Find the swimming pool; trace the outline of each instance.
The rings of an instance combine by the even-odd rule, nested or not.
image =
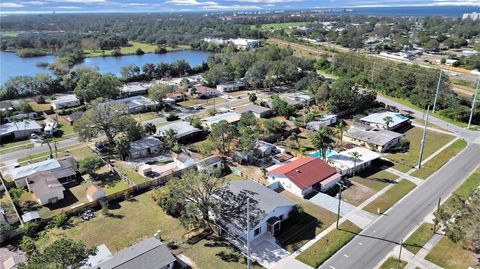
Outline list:
[[[317,158],[322,158],[319,151],[317,151],[310,153],[309,156]],[[333,150],[328,149],[326,153],[326,157],[329,157],[333,155],[337,154],[337,152]]]

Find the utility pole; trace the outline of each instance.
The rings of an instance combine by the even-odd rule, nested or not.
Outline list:
[[[435,113],[437,100],[439,93],[440,86],[442,77],[442,73],[443,73],[441,69],[440,70],[439,79],[438,79],[436,91],[433,107],[433,108],[432,112]]]
[[[373,58],[372,73],[371,78],[372,88],[374,88],[374,76],[375,72],[376,58],[374,55]]]
[[[340,211],[341,207],[341,201],[342,187],[344,186],[339,183],[336,184],[339,186],[339,194],[337,214],[336,227],[336,229],[339,229]]]
[[[474,97],[473,99],[471,108],[470,113],[468,124],[467,128],[469,129],[471,126],[471,124],[475,107],[477,100],[478,93],[479,89],[480,81],[480,77],[477,81],[477,85],[475,91]]]
[[[421,169],[422,161],[423,156],[424,148],[425,141],[427,128],[429,117],[430,104],[429,106],[428,104],[427,109],[426,117],[425,121],[423,133],[421,143],[421,147],[420,154],[419,158],[418,169]]]
[[[402,248],[403,244],[403,240],[401,241],[400,242],[400,247],[398,261],[397,265],[397,269],[400,269],[401,260]]]
[[[336,50],[336,43],[335,41],[333,49],[333,53],[332,68],[332,73],[333,75],[335,70],[335,66]]]
[[[247,269],[249,269],[251,268],[250,251],[250,208],[249,210],[250,199],[251,198],[247,197]]]

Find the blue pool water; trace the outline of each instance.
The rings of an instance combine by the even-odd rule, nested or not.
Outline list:
[[[315,152],[309,154],[309,156],[317,158],[321,158],[320,153],[319,151],[315,151]],[[329,150],[331,149],[327,150],[326,155],[327,158],[335,154],[337,154],[337,152],[333,150]]]

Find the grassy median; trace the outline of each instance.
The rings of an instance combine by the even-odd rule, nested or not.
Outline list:
[[[414,254],[418,253],[418,252],[430,239],[433,235],[433,229],[434,225],[429,223],[423,223],[404,243],[404,247],[408,250]]]
[[[393,257],[389,257],[379,268],[380,269],[391,269],[395,268],[396,269],[401,268],[405,268],[405,267],[407,264],[408,263],[400,259],[400,267],[398,267],[398,259]]]
[[[296,259],[310,266],[314,267],[318,267],[345,245],[351,240],[361,231],[361,229],[349,221],[347,220],[340,225],[339,230],[335,229],[331,231],[310,247],[298,256]]]
[[[376,214],[378,213],[378,208],[380,208],[380,212],[383,213],[385,212],[392,206],[413,189],[414,189],[416,185],[405,179],[403,179],[394,186],[388,190],[383,194],[365,207],[364,210]]]

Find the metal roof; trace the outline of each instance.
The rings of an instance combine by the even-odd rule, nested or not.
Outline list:
[[[14,132],[28,130],[41,130],[41,126],[35,121],[32,120],[25,123],[25,121],[13,123],[8,123],[1,125],[0,126],[0,135],[5,135]]]
[[[389,111],[382,111],[380,112],[371,114],[367,116],[360,119],[360,121],[370,123],[383,125],[387,125],[386,124],[384,120],[385,117],[391,117],[393,122],[392,121],[389,125],[390,127],[398,125],[409,120],[409,118],[402,115],[401,114]]]

